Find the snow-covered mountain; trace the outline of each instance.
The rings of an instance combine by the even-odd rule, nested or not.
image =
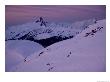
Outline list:
[[[85,29],[89,27],[88,26],[95,23],[96,21],[97,20],[93,19],[82,21],[77,22],[73,23],[48,23],[43,20],[43,18],[41,19],[44,21],[36,20],[38,21],[28,23],[21,25],[10,27],[6,30],[6,41],[9,40],[28,40],[36,42],[44,46],[45,47],[46,47],[54,43],[64,40],[71,38],[73,38],[73,37],[81,32]]]
[[[49,46],[29,56],[22,62],[16,66],[11,69],[10,71],[14,71],[18,72],[20,71],[24,72],[34,71],[38,72],[42,71],[49,72],[67,72],[71,71],[74,72],[105,72],[106,70],[106,49],[106,23],[105,18],[104,20],[100,20],[98,21],[94,24],[89,25],[88,28],[81,30],[82,32],[78,34],[73,38],[56,43]],[[59,26],[59,28],[51,26],[56,30],[58,29],[59,31],[55,31],[58,33],[61,30]],[[79,24],[75,23],[77,28],[76,29],[79,27],[81,29],[82,26]],[[68,33],[68,30],[66,29],[67,32]],[[72,29],[69,31],[73,31]],[[77,26],[78,24],[80,25],[78,26]],[[53,29],[52,32],[53,34]],[[43,26],[42,28],[44,28]],[[49,26],[48,28],[50,28]]]

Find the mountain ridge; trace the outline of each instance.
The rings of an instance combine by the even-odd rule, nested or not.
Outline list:
[[[10,29],[6,30],[6,37],[5,39],[6,41],[11,40],[28,40],[33,41],[39,43],[43,46],[46,47],[54,43],[64,40],[72,38],[78,34],[83,30],[89,27],[87,26],[96,22],[96,20],[94,19],[87,20],[73,23],[68,25],[65,24],[65,25],[58,23],[60,24],[51,23],[51,24],[47,26],[46,24],[46,26],[42,24],[42,22],[44,23],[48,23],[46,22],[45,22],[43,18],[41,19],[43,20],[39,19],[38,22],[36,19],[36,21],[32,23],[23,24],[23,25],[15,27],[10,27]],[[46,43],[47,43],[49,44],[44,44],[44,39]],[[40,24],[38,24],[39,23],[40,21]],[[49,42],[51,43],[48,43]],[[36,22],[37,21],[37,23]]]

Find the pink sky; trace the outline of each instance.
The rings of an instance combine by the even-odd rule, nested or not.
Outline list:
[[[102,5],[61,5],[63,6],[59,5],[61,6],[57,5],[36,5],[38,6],[34,5],[29,5],[31,6],[27,5],[6,5],[5,9],[6,13],[6,26],[11,26],[19,24],[22,24],[30,21],[34,21],[35,19],[36,18],[40,16],[41,16],[45,17],[48,21],[55,22],[73,22],[83,20],[94,18],[102,19],[106,17],[106,7]]]

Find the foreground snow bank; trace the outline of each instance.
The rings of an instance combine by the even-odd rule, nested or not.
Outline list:
[[[25,58],[30,55],[34,53],[35,52],[36,52],[40,50],[44,48],[41,46],[41,45],[34,42],[29,41],[25,40],[9,40],[11,41],[6,41],[5,45],[6,43],[6,53],[5,57],[6,63],[6,71],[7,71],[14,66],[24,61]]]

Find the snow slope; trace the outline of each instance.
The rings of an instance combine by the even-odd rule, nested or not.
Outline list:
[[[21,40],[12,40],[10,41],[6,41],[5,45],[7,46],[5,48],[6,52],[5,56],[6,64],[6,71],[7,71],[13,67],[14,66],[24,61],[24,59],[28,56],[29,56],[35,52],[39,51],[40,50],[44,48],[41,46],[41,45],[31,41]]]
[[[27,72],[31,71],[41,72],[39,71],[44,72],[42,71],[49,72],[47,71],[52,72],[50,71],[57,72],[70,72],[68,71],[75,72],[105,72],[106,70],[106,40],[106,21],[104,20],[100,20],[99,22],[98,20],[96,24],[89,25],[89,28],[86,29],[81,32],[81,33],[74,37],[74,38],[59,42],[47,47],[48,48],[43,49],[38,52],[36,52],[32,55],[27,57],[26,60],[26,62],[23,62],[11,69],[10,71],[17,71]]]

